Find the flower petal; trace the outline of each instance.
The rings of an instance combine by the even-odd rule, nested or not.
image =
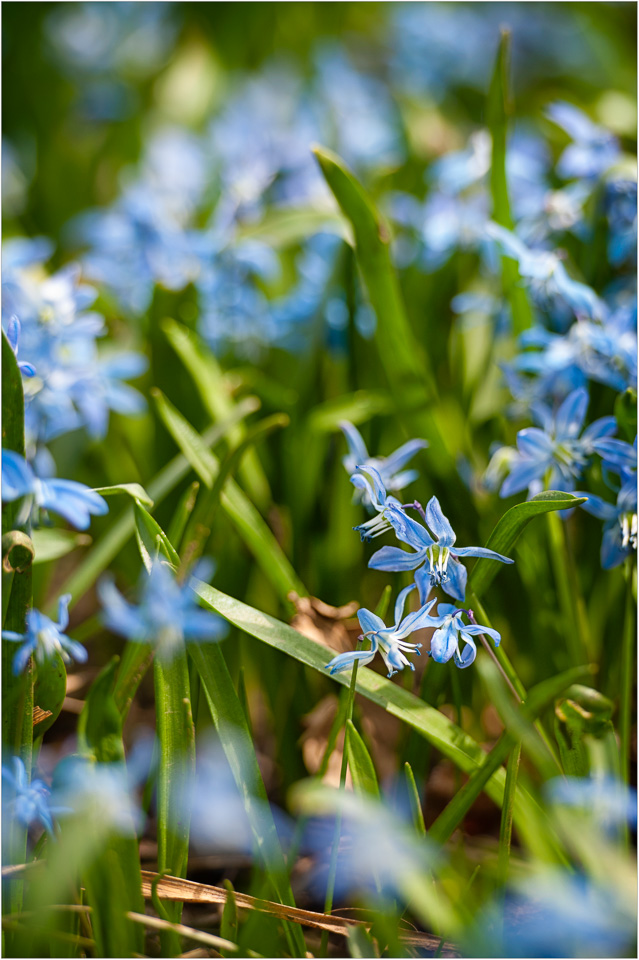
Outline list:
[[[425,550],[417,553],[405,551],[400,548],[388,546],[384,546],[371,556],[368,564],[369,568],[379,570],[395,572],[412,570],[421,565],[425,556]]]
[[[437,498],[433,496],[427,505],[425,511],[426,521],[429,528],[436,538],[440,546],[445,547],[449,547],[453,545],[455,541],[455,533],[447,518],[443,514],[441,507]]]
[[[570,393],[561,404],[555,417],[555,439],[566,439],[575,437],[580,433],[587,411],[589,400],[588,391],[584,388],[578,388]]]

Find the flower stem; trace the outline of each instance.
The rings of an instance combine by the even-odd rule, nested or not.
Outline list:
[[[635,572],[636,568],[631,558],[628,558],[625,563],[626,590],[622,644],[621,667],[622,674],[621,683],[619,730],[620,738],[621,770],[624,781],[629,783],[630,747],[630,740],[633,696],[632,698],[633,682],[635,677],[634,668],[634,658],[636,638],[635,619],[635,604],[633,594]]]
[[[332,910],[336,878],[338,856],[342,817],[341,812],[337,812],[327,882],[327,887],[324,906],[324,914],[330,914]],[[346,738],[346,724],[348,720],[352,720],[354,697],[359,663],[355,661],[352,672],[350,685],[348,690],[344,723],[344,732]],[[345,785],[348,761],[347,760],[346,744],[344,740],[340,777],[340,790],[344,789]],[[328,931],[324,930],[322,934],[320,949],[320,957],[326,957],[328,950]],[[362,643],[360,638],[355,649],[360,650]]]

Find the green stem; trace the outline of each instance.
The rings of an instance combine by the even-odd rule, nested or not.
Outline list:
[[[630,743],[633,698],[632,696],[634,677],[634,658],[636,638],[635,617],[635,604],[633,594],[633,584],[635,569],[632,559],[628,558],[625,565],[626,591],[622,645],[621,670],[622,668],[619,724],[620,740],[621,770],[624,781],[629,783]]]
[[[563,522],[556,512],[546,514],[550,545],[551,562],[558,593],[560,606],[567,634],[567,642],[573,664],[577,665],[588,662],[590,645],[587,622],[579,590],[574,564],[567,544]]]
[[[500,826],[499,845],[498,877],[502,887],[506,882],[508,874],[512,834],[513,815],[517,786],[517,782],[521,756],[521,741],[513,747],[508,760]]]
[[[324,906],[324,914],[330,914],[332,910],[337,869],[337,864],[342,817],[341,811],[336,814],[335,827],[327,883],[327,888]],[[354,662],[346,706],[344,725],[344,732],[345,736],[340,775],[340,790],[344,790],[348,763],[346,747],[346,721],[352,720],[354,697],[356,685],[358,666],[358,661]],[[320,950],[320,957],[327,957],[328,939],[328,931],[324,930],[322,934]],[[356,649],[359,650],[362,642],[358,641]]]

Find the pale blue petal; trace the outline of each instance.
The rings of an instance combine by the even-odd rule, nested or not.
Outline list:
[[[373,647],[370,651],[351,651],[343,653],[337,656],[327,664],[325,669],[327,669],[331,675],[341,672],[351,666],[358,660],[363,666],[370,662],[374,657],[377,647],[375,643]]]
[[[500,489],[500,497],[506,498],[527,488],[533,480],[542,478],[544,470],[544,465],[536,461],[531,461],[527,459],[522,459],[515,462],[508,477],[505,480]]]
[[[442,512],[441,507],[437,498],[433,496],[427,505],[425,511],[426,521],[431,531],[437,539],[440,546],[445,547],[449,547],[453,545],[455,541],[455,534],[453,529],[449,522]]]
[[[357,611],[357,615],[363,634],[373,634],[387,629],[385,624],[380,617],[365,608],[363,608]]]
[[[431,643],[430,652],[433,659],[439,663],[446,663],[455,654],[458,645],[457,632],[453,623],[451,622],[436,630],[431,639]]]
[[[422,605],[426,603],[433,588],[433,584],[426,566],[424,565],[415,571],[415,575],[414,579],[419,591],[420,602]]]
[[[353,468],[358,464],[363,464],[369,459],[368,452],[361,435],[354,425],[347,421],[343,421],[338,424],[345,436],[349,448],[349,452]]]
[[[9,502],[33,492],[35,477],[31,468],[24,458],[10,450],[2,449],[2,499]]]
[[[622,537],[621,528],[617,522],[613,525],[604,530],[602,539],[601,550],[601,567],[606,570],[612,569],[622,563],[630,551],[622,546]]]
[[[501,636],[498,631],[478,624],[471,624],[469,625],[463,625],[461,629],[468,634],[473,636],[482,634],[491,637],[497,646],[501,643]]]
[[[379,472],[373,467],[369,465],[358,465],[356,469],[361,472],[365,472],[372,478],[375,492],[375,497],[371,499],[382,507],[387,497],[386,490]]]
[[[428,446],[427,440],[415,439],[407,442],[386,458],[384,462],[384,472],[388,475],[393,475],[412,459],[418,451]]]
[[[581,508],[588,513],[602,520],[611,520],[616,517],[618,511],[616,506],[607,502],[600,497],[589,493],[575,491],[575,496],[580,497],[585,496],[588,498],[586,503],[581,504]]]
[[[394,610],[394,623],[397,628],[401,621],[407,597],[415,588],[417,584],[413,583],[402,590],[397,597]]]
[[[433,545],[434,542],[423,525],[419,524],[404,511],[394,505],[390,505],[386,512],[386,517],[392,525],[398,539],[406,543],[420,551],[429,546]]]
[[[523,456],[529,457],[538,460],[545,460],[550,458],[552,454],[552,442],[549,436],[542,430],[535,427],[521,429],[517,435],[517,447]]]
[[[395,638],[401,640],[417,630],[436,625],[430,616],[430,612],[435,602],[434,598],[418,610],[408,615],[395,632]]]
[[[582,428],[589,402],[588,391],[584,388],[578,388],[567,396],[558,409],[555,419],[555,435],[557,439],[566,439],[578,436]]]
[[[464,601],[467,579],[467,571],[464,565],[451,556],[448,561],[447,569],[448,579],[440,584],[442,589],[450,596],[462,602]]]
[[[368,563],[369,568],[373,569],[393,572],[406,571],[412,570],[419,566],[423,563],[425,556],[425,550],[417,553],[404,551],[400,548],[388,546],[385,546],[373,554]]]
[[[487,548],[481,547],[473,547],[459,548],[455,547],[451,552],[454,557],[478,557],[495,560],[503,563],[510,564],[514,563],[514,560],[499,554]]]
[[[462,630],[460,633],[461,638],[465,641],[465,645],[461,651],[462,652],[456,651],[454,657],[455,664],[461,669],[469,667],[475,660],[477,651],[476,646],[471,637],[466,635],[466,631]]]

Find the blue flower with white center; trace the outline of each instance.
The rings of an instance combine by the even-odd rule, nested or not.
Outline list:
[[[401,509],[401,504],[395,497],[387,494],[379,472],[373,466],[355,468],[360,472],[353,474],[350,479],[354,486],[363,492],[363,500],[371,505],[378,515],[352,529],[359,532],[362,542],[367,542],[383,533],[390,528],[390,524],[385,515],[386,509],[391,506]],[[372,480],[372,484],[363,473],[368,473]]]
[[[228,633],[226,623],[216,615],[199,607],[189,582],[180,585],[169,567],[156,559],[149,575],[144,577],[140,604],[136,606],[129,603],[123,598],[111,580],[103,579],[98,585],[98,592],[103,609],[103,620],[109,629],[135,642],[153,645],[160,660],[170,662],[186,641],[205,642],[215,642],[220,640]]]
[[[429,617],[429,622],[424,625],[436,628],[431,639],[431,647],[428,655],[439,663],[447,663],[452,657],[459,668],[465,668],[471,665],[476,657],[476,646],[473,637],[481,634],[489,636],[494,640],[496,646],[500,645],[501,637],[496,630],[476,624],[464,624],[461,617],[466,611],[458,609],[453,604],[439,604],[437,609],[438,617]],[[465,644],[460,651],[460,640]]]
[[[396,547],[385,546],[375,553],[369,561],[369,568],[394,572],[415,570],[415,581],[419,589],[421,602],[425,603],[433,586],[440,585],[444,591],[457,600],[463,601],[465,597],[467,570],[458,558],[463,557],[482,557],[510,564],[515,561],[484,547],[455,547],[456,536],[436,497],[432,497],[427,506],[424,515],[432,536],[425,527],[408,516],[404,510],[390,505],[385,511],[387,519],[391,524],[398,539],[412,547],[414,552],[408,552]]]
[[[408,441],[387,457],[370,457],[363,439],[356,427],[348,421],[341,421],[339,425],[345,436],[350,452],[341,460],[350,476],[358,469],[368,470],[372,467],[376,471],[385,490],[398,492],[416,479],[419,475],[417,471],[403,469],[418,451],[428,446],[427,441],[418,439]],[[365,486],[356,482],[358,497],[367,505],[372,506],[372,501]]]
[[[573,105],[566,102],[556,102],[547,109],[547,116],[569,134],[573,141],[562,154],[557,165],[557,173],[565,179],[582,178],[592,179],[597,178],[607,171],[620,157],[620,148],[617,139],[606,129],[593,123],[585,113]]]
[[[604,438],[597,443],[597,451],[602,458],[602,467],[606,481],[613,490],[618,488],[611,482],[608,476],[611,472],[619,475],[622,482],[632,479],[637,470],[637,436],[633,444],[614,438]]]
[[[18,357],[18,349],[21,325],[20,322],[16,316],[12,316],[7,325],[6,336],[16,358]],[[36,375],[36,369],[31,363],[24,361],[18,361],[18,368],[23,375],[30,378]]]
[[[61,515],[77,529],[83,530],[89,527],[91,515],[105,515],[108,511],[108,506],[103,497],[80,482],[54,478],[39,479],[25,459],[13,451],[2,449],[2,498],[7,503],[24,497],[31,498],[24,517],[19,520],[24,523],[34,508],[50,510]]]
[[[501,486],[500,497],[507,497],[528,487],[531,496],[540,491],[542,484],[551,489],[571,491],[594,453],[599,451],[601,440],[616,432],[617,424],[614,416],[603,417],[593,422],[581,433],[589,401],[587,390],[579,387],[566,397],[554,415],[546,405],[538,404],[533,407],[533,413],[542,425],[543,429],[536,427],[525,428],[517,433],[517,454],[510,462],[510,474]]]
[[[395,606],[395,624],[388,628],[381,618],[367,609],[360,609],[357,614],[363,632],[362,639],[370,639],[371,646],[368,651],[351,651],[340,654],[328,663],[326,668],[333,675],[346,669],[358,661],[364,665],[370,663],[379,650],[389,671],[388,678],[407,666],[414,671],[414,665],[406,658],[406,653],[414,653],[420,655],[421,644],[406,642],[405,638],[417,630],[430,625],[429,612],[435,601],[434,599],[420,608],[402,619],[407,596],[415,587],[414,583],[399,592]]]
[[[580,506],[592,515],[604,521],[600,558],[602,569],[612,569],[620,564],[630,555],[637,550],[638,521],[637,516],[637,492],[636,477],[632,476],[620,489],[615,505],[598,496],[588,493],[577,492],[576,496],[587,496],[587,501]]]
[[[50,791],[46,784],[40,779],[35,779],[29,782],[25,766],[21,758],[13,756],[8,764],[2,764],[2,778],[3,784],[2,801],[12,812],[19,823],[26,828],[36,823],[40,823],[49,834],[53,834],[53,814],[57,811],[49,805]]]
[[[70,593],[59,597],[58,608],[58,623],[54,623],[51,619],[36,609],[29,610],[26,616],[26,632],[22,634],[12,631],[2,631],[2,639],[22,644],[13,661],[13,672],[16,676],[24,670],[32,653],[38,664],[42,664],[58,653],[67,664],[73,660],[80,662],[86,662],[88,654],[85,648],[79,643],[71,639],[63,631],[69,626],[68,605],[71,599]]]
[[[534,250],[529,248],[512,232],[493,222],[486,224],[486,234],[498,243],[505,255],[517,261],[520,275],[528,286],[532,295],[541,306],[552,306],[594,319],[600,319],[604,313],[604,304],[590,287],[570,277],[557,253],[545,250]]]

